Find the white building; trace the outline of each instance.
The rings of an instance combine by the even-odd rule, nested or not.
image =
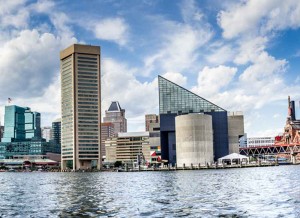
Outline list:
[[[256,147],[269,146],[274,145],[275,141],[275,137],[254,137],[250,138],[247,138],[247,147]]]

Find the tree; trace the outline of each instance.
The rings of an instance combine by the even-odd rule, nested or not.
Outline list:
[[[113,166],[117,168],[122,166],[122,162],[121,161],[117,161],[113,164],[115,165]]]

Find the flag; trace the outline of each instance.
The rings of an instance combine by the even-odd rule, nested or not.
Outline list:
[[[10,98],[8,98],[8,103],[11,103],[12,99]]]

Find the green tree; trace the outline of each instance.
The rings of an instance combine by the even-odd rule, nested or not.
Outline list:
[[[113,164],[115,165],[113,166],[117,168],[122,166],[122,162],[121,161],[117,161]]]

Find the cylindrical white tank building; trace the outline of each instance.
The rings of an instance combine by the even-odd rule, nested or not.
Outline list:
[[[191,166],[192,163],[195,166],[199,164],[204,164],[213,162],[213,136],[212,119],[211,115],[203,114],[198,114],[194,113],[192,114],[180,115],[175,118],[176,134],[176,146],[177,166],[182,167],[184,163],[186,167],[187,166]]]

